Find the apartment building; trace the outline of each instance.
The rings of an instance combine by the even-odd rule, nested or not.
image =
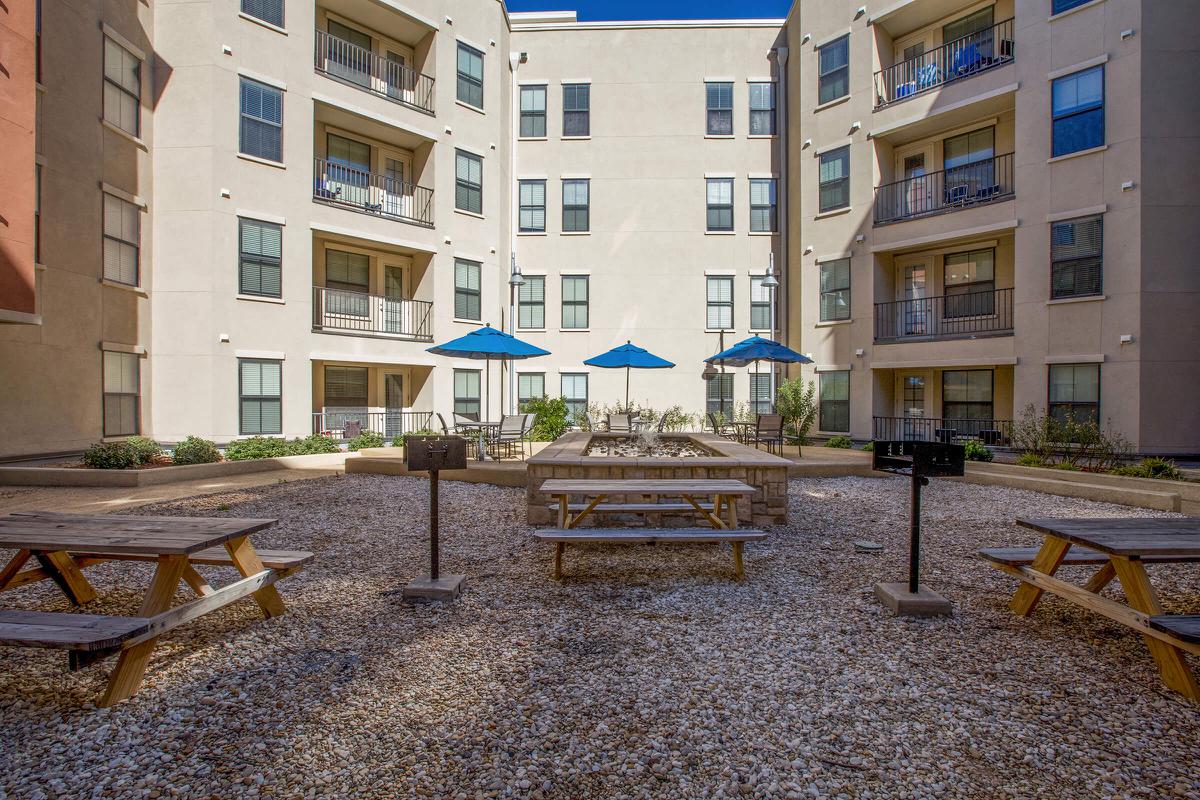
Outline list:
[[[345,431],[347,421],[391,435],[429,424],[435,412],[482,410],[489,417],[538,395],[565,396],[575,409],[624,398],[624,372],[590,369],[582,361],[630,338],[678,365],[633,376],[633,400],[694,411],[769,406],[771,379],[764,366],[702,377],[703,358],[752,333],[781,336],[816,362],[798,373],[819,381],[822,434],[934,437],[940,429],[1000,439],[1025,404],[1098,416],[1148,452],[1200,453],[1200,411],[1190,397],[1200,385],[1200,280],[1184,254],[1194,252],[1200,212],[1184,181],[1196,165],[1199,103],[1186,78],[1198,66],[1196,24],[1180,4],[1125,0],[909,0],[862,8],[835,0],[796,0],[787,20],[578,22],[573,12],[511,13],[497,0],[230,0],[49,3],[24,0],[3,9],[3,61],[4,210],[0,242],[0,406],[11,423],[0,437],[0,457],[76,451],[97,440],[142,433],[170,443],[192,434],[214,439]],[[512,332],[552,353],[505,368],[426,352],[485,323]]]

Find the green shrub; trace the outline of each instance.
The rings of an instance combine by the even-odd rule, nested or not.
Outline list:
[[[524,413],[531,413],[536,415],[535,422],[530,435],[533,441],[554,441],[566,431],[569,426],[569,414],[567,405],[563,398],[551,398],[545,397],[526,401],[524,408]]]
[[[160,446],[151,439],[141,436],[136,436],[126,439],[124,443],[132,449],[137,457],[139,463],[144,464],[149,463],[162,454],[162,450]]]
[[[981,442],[976,440],[968,440],[964,447],[966,459],[972,461],[990,462],[994,459],[994,455],[993,451]]]
[[[427,436],[438,435],[436,432],[427,428],[422,428],[408,433],[395,436],[392,440],[393,447],[404,447],[408,437],[417,436]]]
[[[674,405],[663,412],[662,416],[665,420],[663,424],[663,430],[672,432],[694,430],[696,425],[696,415],[690,414],[685,412],[680,405]]]
[[[285,439],[260,436],[256,436],[247,439],[231,441],[226,447],[224,453],[226,459],[233,461],[281,457],[289,454],[289,444]]]
[[[848,436],[844,435],[838,435],[829,439],[824,446],[828,448],[843,449],[851,449],[853,445],[852,439]]]
[[[865,444],[861,449],[865,452],[874,452],[874,441],[870,441]]]
[[[332,437],[319,434],[313,434],[307,437],[295,439],[288,443],[291,455],[300,455],[334,453],[339,453],[341,449],[337,441]]]
[[[1068,461],[1063,461],[1053,465],[1053,468],[1064,471],[1081,471],[1081,467],[1076,463]]]
[[[1183,474],[1172,460],[1154,457],[1142,458],[1139,464],[1120,467],[1113,470],[1114,474],[1125,476],[1175,480],[1183,480]]]
[[[356,452],[362,449],[371,448],[378,448],[384,446],[384,438],[382,434],[371,431],[364,431],[357,436],[351,439],[347,443],[347,449],[351,452]]]
[[[788,434],[801,445],[808,444],[808,434],[817,419],[816,382],[810,381],[806,382],[799,378],[785,380],[777,386],[775,408],[777,413],[781,415]]]
[[[193,436],[189,436],[175,447],[173,454],[173,463],[179,465],[213,463],[221,461],[221,455],[214,443],[208,440]]]
[[[95,443],[83,453],[83,461],[86,466],[93,469],[129,469],[140,463],[137,451],[126,442]]]
[[[1017,456],[1016,464],[1020,466],[1031,467],[1046,467],[1046,460],[1039,454],[1031,452],[1024,452]]]

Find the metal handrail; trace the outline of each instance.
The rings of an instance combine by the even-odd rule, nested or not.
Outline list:
[[[942,211],[962,209],[1012,195],[1015,191],[1013,153],[1009,153],[982,159],[966,164],[881,185],[875,188],[874,219],[875,224],[899,221]]]
[[[944,44],[930,51],[877,71],[874,76],[877,108],[912,97],[956,80],[972,76],[991,68],[1012,62],[1015,57],[1014,20],[1010,18],[984,29]]]
[[[980,335],[1011,333],[1013,329],[1013,288],[999,289],[895,301],[875,304],[875,341],[904,340],[924,340],[971,337]]]
[[[359,212],[382,216],[428,227],[433,227],[433,190],[349,165],[315,156],[313,194],[315,200],[342,206]]]
[[[901,416],[897,417],[873,416],[873,438],[877,440],[942,441],[950,443],[967,439],[976,439],[988,444],[1005,446],[1011,442],[1013,421],[1004,419],[946,418]]]
[[[362,432],[375,432],[388,438],[430,428],[433,412],[425,411],[370,411],[363,409],[338,408],[312,413],[313,433],[346,438],[348,423],[358,423]]]
[[[432,303],[420,300],[398,299],[347,290],[318,286],[313,286],[313,329],[366,334],[427,341],[432,340]]]
[[[371,93],[430,114],[434,114],[434,78],[317,28],[315,37],[314,65],[317,72],[342,80]]]

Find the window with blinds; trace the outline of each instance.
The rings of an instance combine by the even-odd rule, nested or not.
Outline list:
[[[519,232],[545,232],[546,203],[545,198],[546,180],[520,180],[519,185]]]
[[[521,138],[544,138],[546,134],[546,108],[547,86],[524,86],[520,88],[520,113],[519,134]]]
[[[104,120],[135,136],[140,136],[140,106],[141,62],[134,54],[106,36],[104,42],[104,70],[103,93]]]
[[[709,82],[705,84],[706,90],[706,135],[733,135],[733,84],[728,82]]]
[[[108,280],[134,286],[139,284],[140,238],[140,219],[141,209],[136,205],[106,192],[103,196],[103,261],[104,277]]]
[[[1050,416],[1062,422],[1086,423],[1099,421],[1099,401],[1100,364],[1094,363],[1088,364],[1069,364],[1051,365],[1048,369],[1048,411]]]
[[[775,84],[771,82],[757,82],[749,84],[749,132],[751,136],[773,135],[775,131],[776,102],[775,97]]]
[[[733,276],[708,276],[707,281],[707,305],[706,328],[711,329],[733,329]]]
[[[819,155],[819,213],[830,211],[849,206],[849,170],[850,150],[848,145]]]
[[[241,0],[241,11],[245,14],[280,28],[284,28],[284,0]]]
[[[563,137],[585,137],[590,135],[590,84],[563,84]]]
[[[456,178],[455,207],[460,210],[478,214],[482,214],[482,158],[477,155],[460,150],[456,150]]]
[[[326,407],[365,409],[368,405],[368,371],[367,367],[327,366],[324,369],[324,403]]]
[[[562,329],[585,329],[589,327],[589,276],[562,276]]]
[[[771,291],[769,287],[763,285],[765,276],[752,276],[750,280],[750,300],[751,330],[758,331],[770,331],[770,311]]]
[[[772,412],[771,383],[770,374],[752,373],[749,375],[750,381],[750,403],[751,411],[756,414],[768,414]]]
[[[453,376],[454,386],[454,412],[461,414],[479,414],[481,406],[480,399],[480,370],[454,370]]]
[[[239,294],[279,298],[282,294],[281,281],[282,225],[241,218],[239,222]]]
[[[707,178],[706,183],[706,231],[732,231],[734,227],[733,210],[733,178]]]
[[[545,373],[519,373],[517,377],[518,410],[523,413],[527,411],[528,403],[533,400],[538,400],[545,397]]]
[[[457,59],[457,100],[477,108],[483,109],[483,83],[484,79],[483,64],[483,53],[462,42],[458,42]]]
[[[994,417],[993,399],[994,383],[994,374],[992,370],[947,370],[942,373],[942,416],[948,420],[982,420],[990,422]],[[947,422],[948,427],[957,427]]]
[[[563,232],[587,232],[590,228],[590,181],[586,179],[568,179],[562,181],[563,199],[562,214],[563,212],[562,228]]]
[[[819,419],[818,426],[820,430],[832,432],[846,432],[850,431],[849,414],[849,371],[844,371],[819,372]]]
[[[240,118],[239,153],[277,162],[282,161],[282,116],[283,92],[276,88],[245,78],[240,78]]]
[[[244,435],[278,434],[282,432],[281,394],[282,388],[282,362],[277,360],[239,359],[239,434]]]
[[[137,435],[140,430],[140,362],[138,354],[104,351],[103,356],[103,436],[114,436]]]
[[[455,259],[455,277],[454,318],[477,321],[481,319],[481,264],[460,259]]]
[[[851,281],[851,260],[847,258],[819,263],[820,296],[820,322],[826,322],[850,319]]]
[[[560,377],[561,394],[566,403],[572,424],[578,424],[587,412],[588,400],[588,375],[584,373],[563,373]]]
[[[774,232],[777,228],[777,183],[775,179],[750,179],[750,231],[755,232]]]
[[[545,329],[545,276],[539,276],[527,275],[518,291],[518,327],[525,329]]]
[[[948,254],[944,258],[943,280],[945,297],[944,316],[950,318],[990,315],[995,314],[995,248],[977,250]]]
[[[1096,215],[1054,222],[1051,227],[1051,298],[1056,299],[1097,295],[1103,292],[1103,220],[1101,215]]]
[[[719,373],[706,382],[706,413],[721,414],[725,420],[732,419],[734,408],[734,373]]]
[[[849,94],[848,82],[849,44],[849,36],[846,35],[817,49],[818,59],[818,105],[830,102]]]

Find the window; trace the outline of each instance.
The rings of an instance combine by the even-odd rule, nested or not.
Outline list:
[[[277,224],[239,218],[239,294],[271,297],[281,297],[281,249],[282,227]]]
[[[1053,80],[1052,88],[1052,156],[1059,156],[1101,146],[1105,141],[1104,106],[1104,67],[1101,65]]]
[[[525,329],[545,329],[545,276],[525,276],[524,283],[518,288],[518,327]]]
[[[773,179],[750,179],[750,231],[755,232],[773,232],[777,230],[777,181]]]
[[[971,170],[965,169],[970,165],[989,160],[994,157],[994,127],[988,127],[960,135],[946,138],[943,142],[943,166],[947,174],[946,181],[948,191],[951,183],[968,180]]]
[[[711,231],[732,231],[734,226],[733,219],[733,178],[708,178],[706,182],[706,197],[707,207],[706,230]]]
[[[481,375],[480,370],[463,370],[457,369],[453,371],[454,389],[454,413],[465,414],[479,414],[481,407],[480,397]]]
[[[1052,299],[1097,295],[1102,292],[1103,219],[1100,215],[1054,222],[1051,227],[1051,295]]]
[[[520,138],[542,138],[546,136],[546,106],[547,90],[544,86],[524,86],[520,88]]]
[[[707,306],[706,329],[733,329],[733,284],[734,280],[732,276],[708,276],[707,281]]]
[[[945,300],[944,317],[950,318],[995,314],[994,249],[985,249],[946,255],[944,261],[944,282]]]
[[[590,179],[571,179],[562,181],[563,200],[562,213],[562,231],[567,232],[589,232],[590,220],[589,206],[590,184]]]
[[[755,414],[768,414],[772,412],[771,391],[771,374],[757,373],[750,373],[750,410]]]
[[[705,84],[706,90],[706,134],[711,135],[733,135],[733,84],[726,82],[710,82]]]
[[[545,373],[518,373],[517,378],[518,411],[523,413],[527,412],[529,401],[545,398]]]
[[[846,35],[817,49],[818,61],[818,106],[848,95],[848,75],[849,35]]]
[[[589,327],[589,276],[562,276],[562,329],[585,329]]]
[[[277,434],[282,433],[281,398],[281,384],[282,362],[275,360],[239,359],[239,434],[244,435]]]
[[[583,137],[590,136],[590,84],[563,84],[563,137]]]
[[[324,406],[334,408],[364,408],[368,406],[368,369],[364,367],[326,366],[324,370]]]
[[[457,100],[479,109],[483,109],[483,53],[468,45],[458,41],[457,56]]]
[[[992,27],[994,19],[993,14],[993,7],[990,6],[979,11],[948,23],[943,26],[943,43],[950,44],[988,29]],[[973,42],[963,42],[959,45],[963,47],[973,43],[983,44],[978,40],[982,37],[975,36]]]
[[[588,375],[584,373],[565,373],[560,376],[561,384],[561,395],[565,401],[572,420],[577,420],[587,413],[588,397]]]
[[[819,429],[823,431],[838,432],[848,432],[850,428],[849,419],[849,371],[832,371],[819,373]]]
[[[139,281],[140,239],[140,207],[110,194],[103,193],[104,228],[103,233],[103,266],[105,279],[136,286]]]
[[[133,136],[140,135],[140,110],[141,62],[133,53],[105,36],[104,43],[104,71],[103,94],[104,119]]]
[[[771,289],[762,284],[766,276],[751,276],[750,305],[751,330],[758,331],[769,331],[771,327]]]
[[[1091,1],[1089,0],[1052,0],[1052,14],[1058,14]]]
[[[370,259],[366,254],[356,253],[330,249],[326,251],[326,287],[361,293],[369,293]]]
[[[263,21],[280,28],[284,27],[284,0],[241,0],[241,11],[245,14]]]
[[[140,362],[138,354],[104,351],[103,356],[103,436],[137,435],[140,429]]]
[[[955,424],[965,420],[984,420],[990,424],[993,418],[993,370],[959,370],[942,372],[942,413],[947,420],[946,425],[968,435],[975,433],[970,425]]]
[[[849,206],[849,146],[845,146],[829,152],[821,154],[819,160],[819,212],[821,213]]]
[[[519,232],[542,232],[546,230],[545,223],[546,207],[545,196],[546,180],[520,180],[519,185]]]
[[[455,205],[457,209],[477,214],[482,214],[482,158],[477,155],[460,150],[456,150],[456,182]]]
[[[1049,366],[1048,408],[1050,416],[1062,422],[1073,420],[1078,423],[1099,422],[1099,364],[1063,364]]]
[[[775,84],[770,82],[749,83],[749,131],[750,135],[775,135]]]
[[[282,91],[273,87],[241,77],[240,84],[240,128],[239,153],[277,162],[282,161]]]
[[[40,222],[42,198],[42,164],[35,164],[35,212],[34,247],[35,263],[38,264],[42,263],[40,246],[41,236],[40,238],[41,228]]]
[[[719,373],[706,383],[706,413],[720,414],[726,419],[732,418],[734,408],[733,387],[734,373]]]
[[[454,317],[460,319],[472,320],[477,321],[481,320],[481,264],[461,259],[455,259],[455,294]]]
[[[850,319],[851,281],[851,260],[847,258],[819,263],[820,297],[820,322],[826,322]]]

